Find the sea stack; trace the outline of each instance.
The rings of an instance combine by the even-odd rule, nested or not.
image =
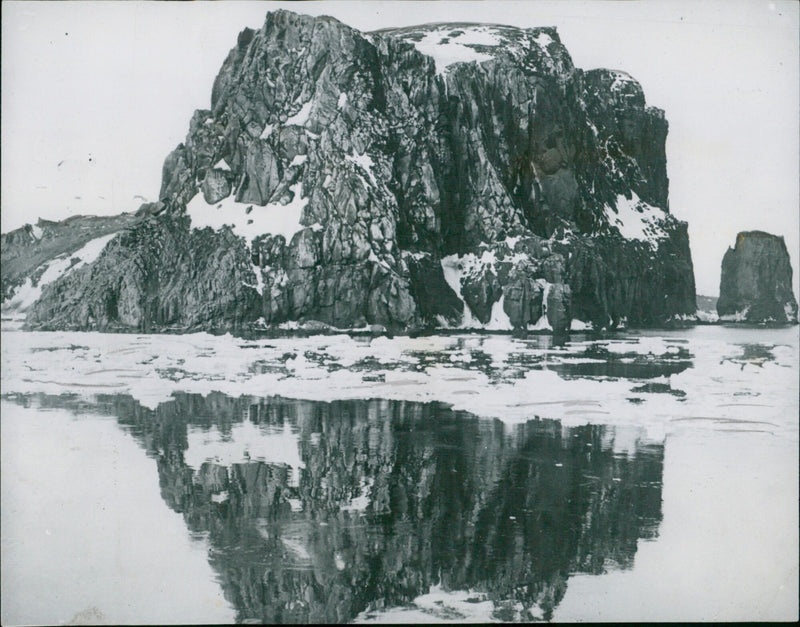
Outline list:
[[[789,256],[783,237],[759,231],[739,232],[734,248],[729,248],[722,261],[720,290],[717,310],[721,320],[743,322],[771,322],[795,324],[798,320],[798,304],[792,289],[792,270]]]

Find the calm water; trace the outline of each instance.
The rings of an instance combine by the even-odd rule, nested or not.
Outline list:
[[[23,345],[33,334],[3,335],[2,468],[2,615],[4,624],[88,622],[239,622],[268,623],[504,620],[791,619],[797,614],[797,413],[786,415],[797,402],[796,330],[752,331],[736,336],[702,330],[665,336],[641,335],[621,343],[581,339],[566,347],[532,346],[509,338],[461,339],[425,351],[417,344],[394,351],[391,364],[420,364],[442,382],[441,394],[468,398],[506,394],[490,402],[509,411],[485,419],[442,403],[370,398],[372,391],[387,393],[386,344],[347,394],[361,397],[326,402],[269,396],[258,382],[266,363],[295,360],[282,346],[239,343],[253,393],[187,392],[174,385],[166,398],[152,399],[139,383],[152,375],[147,336],[39,335],[35,345]],[[542,386],[539,406],[525,396],[531,372],[555,377],[576,394],[553,400]],[[222,387],[213,371],[189,378],[167,368],[156,371],[160,380]],[[313,398],[330,382],[306,366],[300,378]],[[607,402],[590,385],[609,391]]]

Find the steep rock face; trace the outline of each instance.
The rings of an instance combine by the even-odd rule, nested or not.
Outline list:
[[[165,159],[160,202],[130,234],[110,245],[92,268],[49,286],[27,319],[33,327],[232,329],[313,320],[344,328],[375,324],[401,330],[425,325],[568,330],[573,316],[606,328],[625,320],[634,325],[657,325],[675,315],[695,313],[694,281],[686,227],[668,213],[665,141],[667,125],[662,111],[646,106],[640,84],[620,71],[576,69],[554,29],[453,24],[361,33],[333,19],[271,12],[260,30],[243,30],[214,82],[210,109],[194,112],[186,140]]]
[[[717,304],[717,311],[721,319],[730,321],[798,323],[798,305],[792,290],[792,271],[789,255],[783,238],[760,231],[738,233],[734,248],[729,248],[722,260],[720,294]]]

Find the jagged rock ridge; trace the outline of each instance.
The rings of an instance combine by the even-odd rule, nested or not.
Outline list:
[[[210,109],[195,111],[186,140],[166,158],[159,202],[142,208],[143,221],[112,240],[97,260],[48,285],[27,318],[31,327],[101,329],[240,329],[298,321],[317,321],[343,328],[374,324],[401,330],[424,326],[479,326],[498,329],[569,328],[572,317],[608,328],[626,319],[632,325],[654,325],[695,312],[693,273],[686,226],[668,213],[664,112],[647,106],[639,83],[621,71],[576,69],[554,29],[455,24],[360,33],[334,19],[270,12],[261,30],[243,30],[214,82]]]
[[[734,248],[729,248],[723,258],[721,272],[720,295],[717,304],[717,311],[722,321],[798,323],[798,304],[792,289],[792,269],[784,238],[760,231],[738,233]]]

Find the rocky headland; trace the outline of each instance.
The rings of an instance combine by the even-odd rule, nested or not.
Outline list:
[[[332,18],[271,11],[260,30],[243,29],[214,82],[209,109],[194,112],[186,139],[165,160],[159,198],[120,223],[106,242],[96,235],[97,254],[62,268],[74,250],[40,255],[44,240],[13,233],[2,236],[4,309],[27,280],[42,292],[24,306],[27,328],[159,331],[234,331],[318,323],[338,328],[378,327],[393,331],[448,327],[568,331],[575,320],[600,328],[661,325],[696,312],[694,277],[686,224],[669,214],[665,147],[668,125],[663,111],[647,105],[640,83],[622,71],[577,69],[554,29],[475,24],[438,24],[362,33]],[[28,271],[7,277],[5,257],[22,247]],[[57,262],[44,285],[37,280]]]

